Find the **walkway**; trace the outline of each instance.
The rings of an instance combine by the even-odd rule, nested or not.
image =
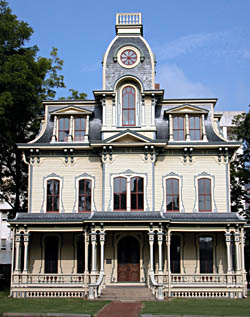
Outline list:
[[[142,303],[138,302],[111,302],[111,303],[105,306],[97,315],[97,317],[138,317],[142,308]]]

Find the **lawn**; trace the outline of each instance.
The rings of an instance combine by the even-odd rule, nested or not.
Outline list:
[[[91,301],[85,300],[78,298],[29,298],[25,299],[21,298],[8,298],[9,291],[7,289],[0,291],[0,314],[6,312],[34,313],[57,313],[86,314],[90,314],[93,316],[106,304],[110,301]]]
[[[250,293],[248,299],[186,299],[176,298],[164,301],[165,302],[144,302],[143,307],[141,314],[149,314],[158,315],[163,314],[167,315],[176,314],[194,315],[225,316],[250,316]]]

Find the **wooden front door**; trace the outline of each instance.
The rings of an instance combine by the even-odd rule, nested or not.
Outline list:
[[[140,247],[139,243],[137,239],[129,236],[130,237],[125,237],[121,239],[118,245],[118,281],[123,282],[135,282],[140,281],[140,266],[139,262],[140,258]]]

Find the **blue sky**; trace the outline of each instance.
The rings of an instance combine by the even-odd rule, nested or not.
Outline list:
[[[30,45],[37,44],[40,49],[39,55],[48,57],[53,45],[58,48],[60,57],[64,60],[63,74],[67,88],[72,88],[88,94],[88,100],[93,98],[92,90],[102,89],[102,57],[108,45],[115,35],[115,13],[120,12],[142,12],[142,16],[144,28],[144,36],[149,43],[157,58],[156,79],[165,90],[165,98],[218,98],[216,110],[242,110],[247,111],[250,100],[250,0],[164,0],[146,1],[133,0],[120,1],[108,0],[104,1],[70,0],[8,0],[9,4],[17,18],[26,22],[35,30]],[[58,96],[68,96],[68,91],[58,91]]]

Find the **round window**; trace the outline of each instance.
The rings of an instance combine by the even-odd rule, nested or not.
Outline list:
[[[124,65],[129,66],[134,65],[136,62],[138,57],[137,56],[136,52],[134,50],[130,49],[127,49],[125,50],[121,53],[120,58],[121,61]]]

